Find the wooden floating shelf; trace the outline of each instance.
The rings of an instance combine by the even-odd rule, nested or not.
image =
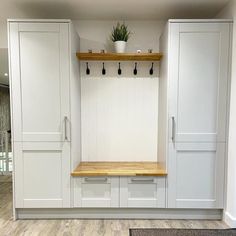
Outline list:
[[[166,176],[167,174],[166,170],[162,167],[160,163],[156,162],[81,162],[77,167],[71,174],[71,175],[75,177],[82,176]]]
[[[163,55],[160,53],[76,53],[77,57],[79,60],[92,61],[160,61]]]

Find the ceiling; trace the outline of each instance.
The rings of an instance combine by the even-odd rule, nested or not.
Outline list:
[[[111,20],[115,20],[119,19],[130,20],[149,20],[153,19],[160,20],[164,20],[170,18],[213,18],[229,0],[1,0],[0,15],[0,20],[4,20],[8,18],[68,18],[72,19]]]

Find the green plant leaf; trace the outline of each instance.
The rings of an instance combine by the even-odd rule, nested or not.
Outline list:
[[[120,24],[119,21],[115,27],[114,25],[111,33],[111,36],[110,37],[113,42],[118,41],[123,41],[127,42],[130,36],[131,32],[128,30],[128,26],[125,25],[125,23]]]

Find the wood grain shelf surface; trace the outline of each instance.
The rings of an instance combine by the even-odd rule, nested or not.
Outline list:
[[[162,54],[160,53],[79,53],[79,51],[76,55],[79,60],[94,61],[158,61],[162,58]]]
[[[71,174],[71,175],[75,177],[78,176],[166,176],[167,174],[166,170],[162,167],[160,163],[156,162],[81,162],[77,167]]]

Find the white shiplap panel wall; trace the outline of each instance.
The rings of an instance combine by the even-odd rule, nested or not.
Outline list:
[[[105,65],[108,73],[104,76],[101,75],[101,62],[93,62],[89,63],[91,71],[91,75],[85,75],[85,63],[81,62],[82,86],[82,95],[81,99],[82,103],[82,157],[83,161],[157,161],[158,100],[158,63],[155,64],[155,72],[153,76],[149,76],[149,69],[151,63],[143,62],[138,63],[138,76],[134,77],[132,73],[133,69],[133,62],[122,62],[122,76],[119,78],[117,74],[117,62],[106,62]]]

